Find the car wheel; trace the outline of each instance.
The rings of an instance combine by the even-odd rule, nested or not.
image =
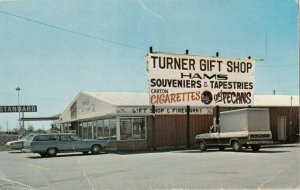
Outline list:
[[[99,154],[101,150],[101,149],[100,145],[93,145],[91,149],[91,152],[94,154]]]
[[[261,146],[262,145],[253,145],[252,144],[251,149],[256,152],[260,150]]]
[[[220,151],[224,151],[225,150],[225,146],[220,146],[219,149]]]
[[[50,157],[55,157],[57,153],[57,149],[55,148],[49,148],[47,151],[47,155]]]
[[[206,145],[202,140],[199,144],[201,152],[202,151],[206,151]]]
[[[242,147],[240,143],[238,142],[240,141],[234,141],[232,144],[232,146],[235,152],[236,150],[237,152],[242,150]]]

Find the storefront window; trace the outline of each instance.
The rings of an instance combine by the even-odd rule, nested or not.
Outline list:
[[[103,127],[104,133],[104,137],[107,139],[109,139],[109,121],[110,120],[106,119],[102,122],[104,122],[104,129]]]
[[[82,125],[83,126],[82,129],[82,137],[85,139],[89,138],[88,137],[88,123],[87,122],[83,122]]]
[[[132,138],[132,120],[130,119],[121,119],[120,122],[120,128],[121,136],[121,140],[131,140]]]
[[[103,139],[112,140],[116,140],[116,120],[114,119],[107,119],[103,120],[99,120],[96,122],[97,130],[97,136],[96,134],[97,139]]]
[[[142,118],[136,118],[138,119],[133,119],[133,139],[145,139],[145,130],[144,123]]]
[[[82,123],[79,123],[79,126],[77,134],[81,137],[83,137],[82,130],[83,132],[82,127],[83,129]]]
[[[92,139],[93,137],[93,127],[92,122],[87,122],[87,139]]]
[[[97,139],[97,121],[93,121],[92,124],[93,122],[93,139]]]
[[[95,139],[100,139],[104,138],[103,125],[103,120],[97,120],[97,138]]]
[[[110,140],[117,140],[116,131],[116,120],[114,119],[110,119],[109,122],[109,128],[110,134],[109,137],[110,135]]]
[[[120,120],[120,126],[121,140],[125,140],[140,139],[145,139],[145,123],[143,118],[124,118]]]

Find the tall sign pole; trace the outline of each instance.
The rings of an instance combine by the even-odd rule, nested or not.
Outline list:
[[[152,145],[152,150],[155,151],[156,151],[156,145],[157,147],[156,140],[156,123],[155,108],[156,110],[155,105],[152,105],[151,109],[152,117],[152,142],[153,140]],[[153,53],[153,49],[151,45],[149,48],[149,52],[152,53]]]
[[[300,15],[300,1],[298,0],[298,38],[299,42],[298,40],[298,46],[300,43],[300,17],[299,19]],[[298,62],[300,66],[300,48],[298,48]],[[300,120],[300,107],[298,108],[299,110],[299,114],[298,116]],[[300,134],[298,137],[299,139],[299,144],[300,142]],[[299,133],[300,131],[300,126],[298,123],[299,129]],[[300,88],[300,83],[299,85],[299,90]]]
[[[21,132],[22,130],[22,129],[20,117],[20,105],[19,92],[21,90],[20,87],[17,87],[16,90],[18,93],[18,107],[19,121],[19,126]]]

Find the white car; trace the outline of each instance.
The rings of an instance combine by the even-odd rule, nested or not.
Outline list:
[[[25,140],[29,137],[31,137],[35,134],[30,134],[28,135],[23,137],[18,140],[14,141],[10,141],[6,143],[6,146],[10,148],[11,149],[13,149],[22,150]]]

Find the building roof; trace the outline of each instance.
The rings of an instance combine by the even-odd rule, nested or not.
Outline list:
[[[291,106],[296,107],[294,106],[299,106],[299,96],[293,95],[294,96],[288,95],[255,95],[254,100],[254,106],[257,106],[262,107],[260,106],[267,107],[287,107]]]
[[[79,93],[60,116],[56,123],[62,123],[71,122],[77,120],[82,120],[92,118],[107,117],[116,114],[125,114],[117,112],[120,107],[139,107],[150,106],[149,99],[149,94],[145,92],[90,92],[84,91]],[[295,107],[299,107],[299,96],[281,95],[255,95],[254,99],[254,103],[253,107],[288,107],[292,106]],[[75,104],[76,104],[75,108],[70,108]],[[76,112],[72,113],[74,109]]]
[[[83,93],[91,96],[95,98],[116,106],[141,106],[150,105],[149,101],[149,97],[148,93],[142,92],[88,92],[84,91]],[[299,96],[293,95],[295,96],[287,95],[255,95],[254,100],[254,106],[261,107],[287,107],[292,105],[293,107],[298,106],[299,106]]]
[[[91,96],[97,99],[99,99],[109,104],[117,106],[142,106],[149,105],[149,97],[148,93],[136,92],[88,92],[84,91],[83,93],[87,95]]]

